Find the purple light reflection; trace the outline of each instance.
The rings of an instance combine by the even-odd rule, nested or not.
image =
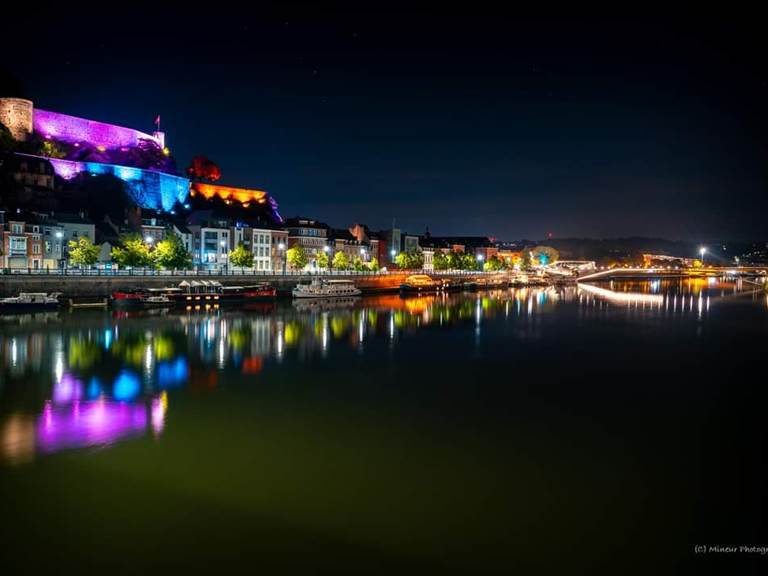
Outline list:
[[[37,422],[37,451],[45,453],[51,453],[66,449],[79,448],[111,444],[120,440],[145,434],[151,427],[156,435],[162,431],[167,402],[161,399],[153,399],[151,409],[144,403],[133,404],[121,402],[114,402],[103,399],[91,402],[87,401],[77,401],[67,407],[55,407],[47,403]]]
[[[68,373],[64,373],[59,381],[54,384],[53,391],[53,402],[58,405],[70,403],[81,399],[83,390],[82,382],[77,379],[72,375]]]

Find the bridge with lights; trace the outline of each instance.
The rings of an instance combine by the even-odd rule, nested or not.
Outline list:
[[[651,268],[635,267],[613,268],[600,270],[582,275],[577,278],[579,283],[595,281],[619,279],[680,278],[711,277],[727,276],[740,277],[759,277],[768,278],[768,267],[759,266],[719,267],[709,266],[708,267],[688,268],[676,269],[659,267]]]

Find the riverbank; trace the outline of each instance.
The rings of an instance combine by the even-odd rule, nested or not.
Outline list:
[[[98,299],[109,297],[114,291],[125,290],[138,287],[149,288],[161,288],[169,286],[177,286],[181,281],[204,280],[214,280],[226,285],[241,286],[263,282],[268,282],[276,287],[280,296],[289,295],[291,290],[300,282],[307,282],[314,278],[325,278],[339,280],[351,280],[366,294],[384,293],[397,291],[400,285],[410,273],[406,272],[398,273],[362,275],[351,274],[347,275],[335,274],[331,276],[317,275],[215,275],[193,278],[181,275],[143,276],[83,276],[11,275],[0,277],[0,297],[14,296],[21,292],[60,292],[63,299]],[[452,274],[441,274],[440,277],[451,280],[471,281],[482,275]]]

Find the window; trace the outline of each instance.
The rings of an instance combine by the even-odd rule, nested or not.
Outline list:
[[[23,232],[23,224],[16,223],[12,223],[12,233],[17,234],[22,234]]]
[[[32,245],[32,253],[35,254],[40,254],[40,245],[39,243],[35,243],[33,244]]]
[[[26,238],[20,237],[22,238],[16,237],[10,237],[10,251],[13,253],[26,253],[27,247],[27,242]]]

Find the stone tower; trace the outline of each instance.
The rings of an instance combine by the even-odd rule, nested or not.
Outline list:
[[[19,98],[8,98],[4,97],[0,99],[0,123],[4,124],[9,130],[11,134],[16,140],[23,141],[27,140],[33,132],[33,116],[34,110],[32,101]]]

